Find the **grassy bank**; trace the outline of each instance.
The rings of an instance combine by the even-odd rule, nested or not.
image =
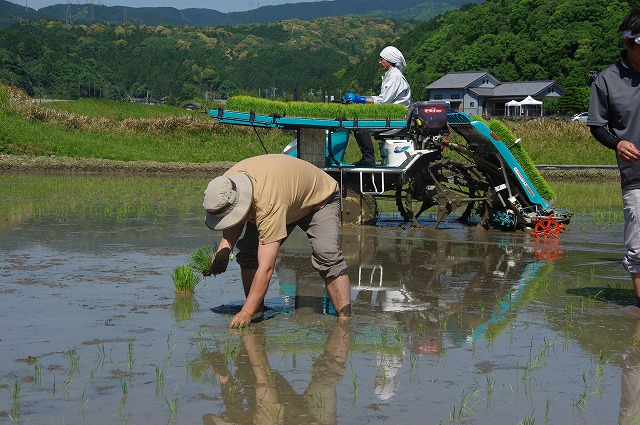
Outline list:
[[[128,104],[103,100],[89,100],[58,102],[36,105],[21,93],[4,86],[0,87],[0,154],[39,156],[68,156],[78,158],[93,158],[116,159],[127,161],[141,160],[165,162],[203,162],[234,161],[264,153],[263,143],[269,153],[280,152],[295,136],[276,130],[254,130],[249,127],[221,125],[205,114],[162,105]],[[603,147],[592,138],[585,124],[560,121],[538,122],[504,122],[515,136],[522,139],[522,145],[535,164],[582,165],[615,165],[613,152]],[[349,143],[346,161],[358,160],[359,154],[355,143]]]

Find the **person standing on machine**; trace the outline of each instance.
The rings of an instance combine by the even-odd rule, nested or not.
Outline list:
[[[343,98],[344,103],[359,103],[364,104],[368,103],[379,104],[390,103],[401,104],[408,107],[411,100],[411,89],[406,79],[402,73],[402,67],[406,65],[405,59],[402,53],[394,46],[387,46],[380,53],[379,64],[384,73],[382,80],[381,91],[378,96],[362,96],[349,92]],[[370,133],[365,129],[355,129],[354,135],[362,154],[362,159],[353,164],[357,166],[371,166],[375,165],[374,149]]]

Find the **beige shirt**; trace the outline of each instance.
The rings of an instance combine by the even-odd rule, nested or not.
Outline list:
[[[330,196],[338,190],[337,182],[325,172],[305,161],[285,154],[271,154],[248,158],[239,162],[224,173],[226,177],[238,173],[245,173],[251,178],[253,185],[253,203],[248,213],[248,220],[255,221],[261,244],[272,243],[280,240],[287,236],[286,226],[294,223],[305,217],[312,212],[323,207]]]

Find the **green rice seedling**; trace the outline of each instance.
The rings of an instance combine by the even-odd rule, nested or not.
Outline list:
[[[313,393],[311,397],[315,405],[318,409],[320,409],[324,407],[326,403],[325,402],[324,397],[322,393]]]
[[[106,356],[106,352],[104,344],[101,344],[97,346],[98,364],[102,364],[104,361]]]
[[[170,364],[171,362],[171,357],[174,350],[176,346],[176,344],[173,344],[175,345],[169,347],[169,351],[167,357],[167,364]]]
[[[160,369],[157,365],[155,369],[156,389],[160,389],[163,387],[164,379],[164,369]]]
[[[71,379],[65,379],[62,383],[60,387],[62,393],[64,398],[69,399],[71,398],[67,388],[68,385],[73,382]]]
[[[170,400],[165,397],[165,401],[169,409],[171,416],[172,421],[175,421],[178,410],[179,395],[178,394],[178,386],[177,384],[174,392],[175,396]]]
[[[556,199],[556,195],[537,169],[529,156],[520,143],[515,143],[516,138],[511,131],[507,128],[505,124],[498,120],[493,119],[488,122],[489,129],[498,136],[511,152],[520,165],[527,176],[542,198],[548,200]]]
[[[36,389],[40,389],[42,380],[42,370],[43,370],[42,366],[39,362],[35,362],[37,363],[34,363],[34,380],[33,387]]]
[[[547,396],[545,410],[545,419],[544,424],[547,425],[549,424],[550,404],[550,398],[551,397]]]
[[[276,115],[292,117],[324,118],[333,119],[340,117],[351,119],[357,118],[362,119],[394,119],[403,120],[407,113],[405,106],[394,104],[382,104],[374,105],[327,103],[307,102],[284,102],[246,96],[235,96],[227,99],[226,108],[230,110],[250,112],[265,115]]]
[[[214,262],[212,258],[217,248],[208,245],[204,245],[196,249],[191,256],[191,261],[190,265],[194,271],[199,272],[205,276],[210,275],[212,270],[214,266]]]
[[[350,367],[352,375],[352,380],[354,395],[354,404],[357,397],[358,391],[358,380],[357,375],[352,363],[350,361]]]
[[[411,380],[418,377],[420,364],[418,355],[411,353],[410,356],[409,360],[410,364],[409,372],[410,380]]]
[[[178,404],[178,397],[176,396],[170,400],[165,397],[165,401],[169,409],[172,416],[172,417],[176,415],[177,414]]]
[[[454,403],[454,406],[449,418],[451,422],[456,423],[464,423],[471,415],[475,406],[479,402],[478,391],[479,390],[475,389],[466,395],[464,389],[461,396],[459,400],[460,404]],[[475,397],[475,401],[473,400]]]
[[[128,370],[130,373],[132,369],[135,362],[135,359],[133,355],[133,338],[129,338],[128,343],[128,359],[127,364]]]
[[[535,425],[535,417],[533,411],[531,415],[532,416],[527,417],[521,421],[518,422],[518,425]]]
[[[439,324],[441,330],[445,330],[447,329],[448,321],[447,315],[443,313],[439,313],[441,314],[438,314],[438,318],[437,320]]]
[[[121,410],[123,410],[126,403],[129,390],[127,382],[125,380],[121,380],[121,385],[122,393],[120,402],[120,406]]]
[[[12,397],[11,412],[9,415],[11,422],[19,423],[20,419],[21,409],[20,396],[21,388],[21,384],[19,381],[15,381],[12,390]]]
[[[89,400],[89,398],[86,391],[86,384],[83,388],[83,391],[80,399],[84,410],[84,405],[85,407]]]
[[[192,267],[188,265],[177,266],[177,267],[173,269],[172,280],[173,278],[174,285],[176,292],[181,293],[193,293],[196,287],[203,277],[194,273]]]
[[[79,372],[79,368],[80,356],[76,354],[73,350],[69,349],[67,353],[64,356],[67,360],[69,364],[68,368],[66,372],[67,376],[71,378]]]
[[[494,392],[496,381],[496,374],[495,372],[491,375],[485,375],[486,381],[486,385],[485,389],[489,397],[490,396],[494,393]]]

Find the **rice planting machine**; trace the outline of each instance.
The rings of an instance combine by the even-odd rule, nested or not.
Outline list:
[[[451,112],[447,101],[424,101],[411,104],[406,120],[372,119],[363,120],[340,118],[332,119],[291,117],[231,111],[221,109],[209,111],[220,123],[266,128],[277,128],[295,132],[296,137],[282,152],[305,160],[321,168],[338,181],[342,192],[342,219],[345,224],[375,225],[379,216],[379,201],[386,198],[394,200],[403,221],[417,227],[423,225],[417,220],[422,213],[432,208],[436,211],[436,228],[455,211],[461,211],[455,219],[467,223],[476,223],[486,228],[505,230],[530,230],[537,237],[557,238],[565,224],[569,222],[572,214],[552,206],[553,200],[544,195],[544,181],[525,155],[516,159],[519,139],[507,146],[483,121],[475,120],[465,112]],[[349,135],[355,129],[367,129],[378,142],[382,161],[374,166],[362,167],[343,162]],[[463,137],[464,142],[457,143],[449,140],[451,130]]]

